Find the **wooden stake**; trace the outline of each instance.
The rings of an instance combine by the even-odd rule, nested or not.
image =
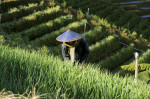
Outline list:
[[[2,14],[0,12],[0,24],[2,19]]]
[[[88,17],[90,20],[89,8],[88,9]]]
[[[135,63],[135,81],[137,84],[138,76],[138,58],[139,54],[136,52],[134,53],[136,62]]]
[[[85,37],[86,27],[86,23],[85,21],[84,32],[84,39]]]
[[[75,47],[71,47],[70,50],[71,62],[74,63],[75,61]]]

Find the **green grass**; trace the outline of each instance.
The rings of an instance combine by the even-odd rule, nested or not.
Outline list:
[[[47,22],[43,22],[44,18],[42,11],[31,14],[31,17],[27,16],[27,20],[25,23],[21,22],[17,24],[14,24],[14,28],[19,28],[19,26],[26,26],[19,30],[22,32],[12,33],[10,30],[11,35],[8,36],[16,36],[25,37],[24,39],[29,40],[28,44],[32,44],[38,51],[30,50],[22,50],[19,48],[11,48],[0,45],[0,72],[1,77],[0,80],[0,90],[6,87],[6,90],[10,90],[16,93],[24,93],[27,87],[31,88],[32,85],[38,84],[37,89],[37,93],[57,93],[58,89],[61,88],[60,94],[65,94],[69,98],[77,98],[108,99],[121,99],[127,98],[131,99],[135,98],[142,99],[140,98],[150,99],[150,94],[149,87],[144,82],[134,83],[134,79],[131,77],[119,77],[119,73],[114,75],[110,73],[99,68],[99,67],[111,70],[115,69],[133,56],[134,49],[135,45],[130,45],[129,47],[125,47],[121,48],[117,38],[110,36],[107,38],[104,36],[108,36],[111,28],[119,28],[115,25],[121,24],[128,27],[125,23],[130,19],[132,15],[131,23],[134,22],[134,24],[129,24],[130,29],[137,29],[136,26],[137,26],[148,33],[148,29],[145,29],[145,21],[139,22],[139,18],[130,14],[132,13],[125,14],[123,9],[118,10],[116,6],[111,6],[111,3],[109,1],[109,8],[105,0],[101,1],[97,1],[95,0],[94,7],[89,9],[97,14],[107,18],[105,19],[101,18],[97,16],[91,16],[92,19],[97,18],[98,24],[99,26],[93,28],[89,24],[86,19],[80,20],[71,15],[65,15],[59,13],[60,10],[68,11],[67,14],[71,13],[76,16],[76,13],[71,12],[70,8],[64,10],[61,6],[54,14],[49,13],[50,10],[50,9],[44,11],[54,18]],[[87,31],[88,31],[85,35],[85,37],[88,42],[90,46],[91,53],[89,56],[89,61],[97,62],[100,61],[97,65],[88,65],[85,69],[81,65],[75,64],[74,66],[69,62],[63,62],[60,57],[61,53],[61,47],[60,42],[56,42],[56,37],[68,29],[70,29],[79,33],[83,34],[85,20],[87,23]],[[77,3],[82,3],[81,5],[83,10],[87,11],[87,7],[92,7],[93,5],[90,1],[67,1],[71,4],[75,4],[78,9]],[[115,24],[111,25],[106,19],[108,19],[111,21],[116,19]],[[46,46],[41,48],[37,46],[42,46],[44,45],[48,46],[48,51]],[[77,11],[83,15],[82,10]],[[60,14],[60,17],[54,17],[58,14]],[[40,21],[39,25],[36,24],[36,22]],[[124,19],[123,15],[126,15],[126,19]],[[85,4],[89,4],[90,5],[82,6]],[[149,75],[147,73],[141,75]],[[135,24],[140,23],[140,26]],[[27,21],[28,24],[24,25]],[[49,20],[49,17],[45,18]],[[32,26],[32,28],[28,28]],[[98,4],[103,3],[100,5]],[[102,9],[99,11],[97,10]],[[118,14],[121,13],[122,15]],[[122,48],[119,50],[117,49]],[[57,57],[55,56],[60,55]],[[116,17],[119,16],[119,18]]]
[[[43,56],[34,51],[32,53],[26,50],[22,50],[18,48],[13,49],[11,48],[0,45],[0,59],[1,57],[0,64],[1,65],[0,70],[3,72],[0,72],[1,77],[0,80],[0,89],[6,88],[6,90],[10,90],[16,93],[23,93],[27,87],[31,88],[31,84],[32,85],[36,83],[38,84],[37,89],[37,93],[56,93],[59,88],[61,88],[60,93],[61,94],[66,94],[67,97],[72,98],[97,98],[108,99],[113,98],[111,99],[118,98],[129,98],[127,99],[140,98],[149,99],[150,95],[149,86],[145,85],[145,83],[141,82],[140,82],[136,84],[132,78],[126,78],[128,77],[121,78],[117,75],[112,75],[107,72],[102,71],[100,72],[98,68],[94,69],[92,65],[87,66],[86,68],[82,68],[82,66],[76,64],[75,66],[68,62],[64,62],[59,59],[59,58],[49,55],[51,56]]]

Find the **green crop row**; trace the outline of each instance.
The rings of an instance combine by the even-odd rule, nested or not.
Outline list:
[[[114,20],[115,25],[120,26],[120,23],[119,23],[121,21],[122,22],[125,23],[125,21],[131,17],[130,15],[128,15],[129,13],[125,13],[126,12],[123,8],[122,9],[114,9],[111,14],[107,16],[106,18],[110,23],[112,20]],[[124,16],[124,14],[127,14],[128,16],[126,19],[122,19],[123,16]],[[118,20],[120,20],[119,22]],[[124,25],[124,24],[121,24]],[[120,19],[121,19],[121,20]]]
[[[95,43],[105,37],[105,35],[108,35],[106,33],[101,26],[96,26],[98,27],[95,27],[91,30],[90,30],[84,34],[83,33],[83,38],[85,35],[85,38],[88,43],[88,45],[94,44]]]
[[[33,85],[37,84],[36,89],[36,93],[55,93],[57,92],[59,88],[61,88],[60,93],[61,94],[65,94],[66,98],[75,98],[79,99],[80,98],[85,99],[89,98],[94,99],[117,99],[115,98],[124,99],[149,99],[150,97],[150,93],[149,86],[147,86],[144,82],[136,83],[135,84],[134,79],[125,77],[120,79],[119,75],[111,75],[111,74],[107,72],[101,71],[101,73],[99,69],[94,69],[92,65],[87,66],[86,68],[82,68],[82,67],[77,65],[73,66],[74,65],[69,62],[62,62],[59,58],[49,55],[51,56],[43,56],[39,54],[36,52],[31,52],[27,50],[22,50],[18,48],[13,49],[11,48],[0,45],[0,71],[1,69],[0,76],[1,74],[0,81],[0,90],[4,89],[5,87],[6,91],[10,90],[17,94],[19,93],[21,94],[25,92],[27,87],[30,89]]]
[[[106,19],[110,22],[114,21],[112,22],[119,27],[122,27],[124,24],[125,26],[124,28],[130,29],[132,31],[130,32],[136,31],[139,33],[135,36],[139,37],[140,35],[141,34],[149,36],[148,35],[148,31],[150,30],[146,21],[144,20],[140,20],[142,19],[138,16],[132,13],[128,12],[127,12],[123,9],[122,8],[118,9],[117,7],[110,5],[112,8],[113,10],[110,12],[110,10],[111,8],[107,7],[108,8],[108,10],[106,9],[102,9],[98,7],[98,8],[102,10],[97,11],[98,9],[97,10],[94,8],[93,10],[97,12],[94,14],[101,16],[101,17],[105,17],[106,15]],[[96,7],[97,6],[93,4],[94,7]],[[107,3],[106,6],[108,6],[109,6],[109,5]],[[107,10],[108,12],[110,14],[107,14]],[[128,15],[128,17],[124,17],[127,15]],[[148,29],[147,31],[144,29]],[[103,7],[103,8],[107,8],[105,7]],[[134,19],[129,19],[132,18]],[[139,24],[137,23],[140,22]],[[101,6],[103,6],[102,4]],[[90,10],[92,10],[91,8]],[[119,20],[121,21],[118,21]]]
[[[109,57],[99,63],[100,65],[100,67],[110,69],[108,70],[112,70],[118,67],[124,62],[126,61],[133,56],[134,49],[134,45],[132,44],[126,48],[122,48],[121,51],[118,52],[112,56]]]
[[[97,15],[101,17],[101,18],[105,18],[110,15],[114,13],[113,12],[116,8],[116,6],[115,6],[110,3],[105,2],[103,3],[107,3],[102,5],[105,5],[100,7],[97,5],[92,7],[91,11],[92,13]]]
[[[0,27],[4,29],[6,31],[10,33],[13,32],[19,32],[26,29],[31,27],[31,26],[40,24],[41,23],[49,21],[47,20],[52,20],[57,17],[63,14],[65,14],[61,11],[60,6],[55,6],[57,7],[47,8],[47,9],[43,11],[39,11],[28,16],[26,16],[20,19],[12,21],[13,22],[4,23],[0,25]]]
[[[31,43],[38,46],[46,45],[47,46],[54,46],[58,44],[59,42],[56,41],[57,36],[58,36],[62,33],[66,31],[68,29],[72,29],[70,30],[82,33],[81,31],[85,30],[84,29],[84,24],[86,21],[84,18],[83,20],[71,23],[65,27],[62,27],[62,28],[58,30],[45,35],[39,38],[35,39],[36,40],[31,42]]]
[[[108,54],[110,54],[117,50],[121,48],[121,45],[117,39],[117,38],[114,37],[114,36],[110,36],[106,38],[101,41],[97,42],[95,42],[97,43],[90,46],[89,63],[90,62],[97,62],[108,56],[110,55]]]
[[[138,64],[138,69],[139,71],[150,70],[150,64]],[[135,65],[125,65],[120,67],[124,70],[132,71],[135,71]]]
[[[77,3],[73,5],[72,3],[73,7],[73,8],[78,9],[82,7],[88,5],[86,4],[90,2],[87,0],[83,2],[80,1],[76,2],[73,3]],[[66,3],[69,4],[69,2]],[[79,2],[80,2],[80,3],[79,4]],[[78,5],[77,6],[77,4],[78,4]]]
[[[14,8],[12,7],[17,7],[21,5],[25,5],[24,6],[29,4],[30,3],[40,3],[41,0],[33,0],[35,1],[31,0],[12,0],[14,1],[4,2],[1,4],[1,9],[3,13],[9,11],[9,9]]]
[[[143,54],[139,56],[138,62],[139,64],[150,63],[150,51],[149,48],[146,52],[142,53]],[[135,63],[135,61],[134,61],[129,64],[130,65],[136,64]]]
[[[135,35],[135,38],[141,37],[144,38],[150,38],[149,31],[150,31],[149,24],[147,21],[146,23],[144,19],[141,19],[141,17],[131,12],[128,12],[124,10],[121,6],[114,4],[113,4],[111,0],[106,1],[100,0],[102,1],[94,0],[95,1],[91,0],[83,0],[79,3],[81,4],[85,4],[83,6],[81,5],[76,5],[76,0],[70,0],[72,1],[66,0],[67,5],[77,9],[81,9],[82,11],[86,11],[87,14],[87,9],[90,8],[90,15],[93,14],[97,15],[101,18],[104,18],[108,20],[112,24],[116,25],[118,29],[123,28],[125,28],[131,31],[126,31],[126,33],[130,33],[129,34],[135,31],[137,32],[137,35]],[[63,0],[56,0],[59,2],[63,2]],[[67,3],[70,2],[72,3]]]
[[[150,63],[150,50],[149,49],[144,53],[143,54],[141,57],[140,56],[138,61],[141,65],[141,63]]]
[[[3,23],[9,21],[15,20],[21,17],[26,16],[36,11],[38,11],[46,9],[46,8],[43,2],[41,2],[39,6],[37,3],[32,3],[27,6],[19,6],[19,8],[14,7],[16,8],[11,8],[7,13],[3,13],[1,17],[1,23]]]
[[[36,39],[36,38],[45,35],[43,34],[48,34],[50,32],[56,31],[57,30],[63,26],[66,26],[67,25],[74,20],[74,17],[71,15],[67,15],[65,16],[61,16],[55,19],[42,24],[36,26],[26,30],[19,33],[17,34],[20,34],[24,39],[25,37],[27,41],[27,39],[32,40]]]

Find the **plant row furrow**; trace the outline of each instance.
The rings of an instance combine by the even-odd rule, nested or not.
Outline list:
[[[47,46],[54,46],[58,44],[59,42],[56,41],[56,37],[60,35],[60,34],[64,32],[68,29],[72,29],[70,30],[82,33],[81,31],[85,30],[84,29],[84,24],[86,21],[84,18],[83,20],[71,23],[65,27],[62,27],[62,28],[58,30],[45,35],[39,38],[35,39],[36,40],[31,42],[31,43],[38,46],[46,45]]]
[[[83,35],[83,36],[86,40],[88,42],[88,46],[89,45],[93,44],[105,37],[106,34],[107,36],[107,34],[103,29],[101,26],[96,26],[98,27],[95,27],[91,30],[90,30],[84,34]]]
[[[19,34],[24,38],[28,39],[29,41],[32,40],[33,40],[44,35],[57,30],[62,27],[67,25],[73,21],[74,19],[75,18],[71,15],[67,15],[65,16],[61,16],[55,19],[42,24],[38,25],[26,30],[19,33],[17,34]]]
[[[1,7],[1,9],[3,13],[9,11],[9,9],[11,9],[13,7],[19,7],[21,4],[23,6],[24,4],[24,6],[29,4],[30,3],[40,3],[41,0],[33,0],[35,1],[31,0],[13,0],[15,1],[4,2],[0,5]]]
[[[146,63],[150,63],[150,50],[149,49],[145,52],[140,56],[139,55],[138,63],[141,64]],[[134,64],[136,62],[134,61],[130,64]]]
[[[118,67],[125,61],[131,57],[133,56],[134,49],[134,45],[132,43],[131,45],[126,48],[126,47],[121,49],[121,51],[116,53],[115,55],[111,56],[104,60],[100,62],[100,67],[105,68],[109,69],[107,70],[112,70]]]
[[[36,12],[34,11],[38,11],[46,9],[46,6],[42,1],[39,5],[36,3],[29,4],[28,6],[19,6],[19,8],[14,7],[16,8],[12,8],[6,13],[2,14],[1,19],[1,23],[7,22],[10,21],[15,20],[24,16],[26,16],[30,14]]]
[[[116,25],[115,27],[119,28],[118,29],[122,28],[123,30],[124,31],[130,35],[135,38],[144,38],[148,39],[150,38],[149,31],[150,31],[149,24],[146,19],[140,19],[142,18],[134,13],[130,12],[126,12],[121,6],[117,4],[113,4],[111,0],[104,1],[104,0],[99,1],[97,0],[96,1],[90,0],[82,0],[82,1],[79,5],[79,7],[76,3],[76,0],[75,0],[67,1],[69,0],[65,1],[69,4],[66,5],[68,6],[72,6],[73,8],[80,9],[85,12],[86,11],[87,13],[87,9],[90,8],[90,14],[94,14],[101,18],[103,18],[108,19],[109,23],[110,21],[112,25]],[[133,34],[134,30],[136,33],[136,35]],[[58,0],[56,1],[62,2],[64,1],[60,0],[62,1]],[[84,6],[80,6],[83,4],[85,4]],[[70,2],[72,1],[72,3],[68,3],[69,2]]]
[[[101,60],[106,57],[107,57],[113,52],[121,48],[121,45],[117,39],[118,38],[116,38],[113,36],[107,36],[109,37],[105,38],[102,40],[98,42],[96,42],[96,44],[91,45],[90,48],[89,61],[92,62],[97,62]]]
[[[0,25],[0,27],[4,29],[5,31],[10,33],[13,32],[19,32],[28,28],[34,25],[37,25],[41,23],[46,22],[49,20],[52,20],[57,17],[63,14],[65,14],[61,11],[60,6],[55,6],[57,7],[47,8],[47,9],[43,11],[39,11],[28,16],[26,16],[20,19],[12,21],[12,22],[5,23]]]

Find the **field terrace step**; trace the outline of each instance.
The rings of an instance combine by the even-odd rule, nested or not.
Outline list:
[[[30,44],[32,44],[36,46],[43,46],[44,45],[49,46],[49,47],[58,45],[59,43],[60,42],[56,41],[57,36],[58,36],[63,33],[68,29],[72,29],[71,30],[76,32],[79,33],[83,33],[84,29],[84,25],[86,21],[87,23],[87,20],[83,19],[80,21],[78,21],[71,23],[65,27],[62,27],[62,28],[58,30],[45,35],[39,38],[35,39],[35,40],[30,42]],[[87,30],[89,29],[91,28],[87,28]]]
[[[148,49],[149,50],[144,51],[146,52],[140,53],[138,61],[139,64],[146,63],[150,63],[150,50]],[[136,62],[134,61],[129,64],[130,65],[132,65]]]
[[[110,54],[119,49],[122,47],[117,38],[113,36],[108,36],[108,37],[103,39],[103,40],[96,42],[97,43],[92,45],[88,48],[90,48],[89,61],[90,62],[94,63],[99,61],[106,57],[108,57]]]
[[[19,32],[23,30],[27,29],[35,25],[37,25],[48,21],[49,20],[53,20],[53,19],[62,15],[65,14],[60,8],[60,6],[55,6],[57,7],[48,8],[45,10],[36,12],[28,16],[23,17],[17,20],[12,21],[5,23],[1,24],[0,27],[9,34],[12,32]]]
[[[16,7],[12,8],[7,12],[2,14],[1,19],[1,23],[7,22],[10,21],[15,20],[24,16],[26,16],[30,14],[35,12],[36,10],[36,12],[42,10],[46,9],[46,4],[42,3],[38,4],[39,3],[31,3],[26,6],[19,6],[17,9]]]
[[[132,66],[135,65],[135,59],[134,52],[132,56],[129,60],[125,61],[123,64],[122,63],[120,67],[118,67],[112,71],[116,73],[117,72],[118,72],[122,75],[126,74],[127,73],[130,74],[134,72],[131,72],[128,70],[123,69],[121,66]],[[136,50],[134,51],[139,53],[139,59],[141,59],[143,54],[145,53],[143,52],[142,52],[136,49]],[[139,64],[141,64],[140,61]],[[125,72],[126,72],[126,73],[125,73]]]
[[[88,31],[84,34],[81,35],[87,40],[85,41],[87,41],[89,46],[104,38],[105,38],[105,37],[107,34],[105,30],[104,30],[102,26],[98,26],[96,27],[95,27],[92,29]]]
[[[120,18],[123,19],[120,21],[125,21],[123,20],[125,19],[121,18],[122,15],[124,16],[125,12],[123,9],[113,9],[115,10],[111,11],[111,14],[110,12],[106,18],[107,20],[111,22],[113,19],[114,21],[115,25],[120,26],[120,24],[115,24],[119,22],[118,21]],[[130,15],[130,17],[131,17],[131,16]],[[124,25],[124,24],[123,23],[123,25]]]
[[[102,12],[105,8],[106,10],[106,7],[108,3],[106,4],[105,5],[105,1],[100,1],[102,2],[98,1],[92,2],[91,1],[85,5],[80,7],[80,8],[83,12],[87,12],[88,11],[88,7],[89,9],[90,14],[95,14],[99,15],[101,11]],[[100,6],[99,7],[100,4],[104,4]],[[109,8],[110,10],[110,7]],[[112,8],[112,7],[111,6],[111,8]],[[105,14],[105,13],[104,12],[104,14]],[[102,17],[102,16],[101,15],[101,17]]]
[[[138,28],[137,24],[138,25],[139,23],[137,22],[144,21],[139,17],[141,16],[139,16],[134,13],[131,14],[134,14],[125,20],[127,21],[122,22],[118,22],[118,17],[117,15],[117,19],[114,12],[112,11],[117,11],[118,9],[118,15],[120,11],[121,11],[120,15],[118,16],[123,17],[122,14],[123,13],[125,12],[126,15],[126,11],[123,9],[122,9],[121,5],[116,4],[118,5],[112,3],[112,1],[98,1],[101,2],[105,2],[107,3],[102,3],[98,5],[100,6],[95,6],[95,2],[94,4],[95,1],[89,0],[90,3],[86,5],[82,6],[83,7],[83,8],[78,8],[79,9],[81,9],[83,12],[83,9],[84,8],[86,12],[87,14],[87,9],[90,8],[90,14],[90,15],[93,14],[94,14],[102,18],[106,18],[107,17],[109,19],[115,19],[113,20],[109,20],[109,22],[112,22],[110,23],[116,25],[117,23],[117,28],[120,29],[118,28],[123,27],[128,29],[130,30],[126,33],[130,33],[134,32],[134,29],[132,28]],[[143,38],[147,38],[150,37],[146,35],[149,34],[149,33],[150,32],[146,31],[143,37]],[[74,9],[73,5],[74,7],[74,3],[69,3],[68,7],[69,6],[72,6]],[[142,34],[141,31],[135,31],[139,34]],[[91,5],[93,4],[92,8],[91,9],[90,6]],[[138,39],[140,35],[137,35],[137,37]],[[75,2],[75,0],[72,0],[72,2]],[[123,20],[125,19],[121,18],[120,21],[121,19]],[[81,1],[84,2],[84,1],[85,0]],[[107,6],[102,6],[105,5]],[[92,10],[93,7],[93,12]],[[61,2],[63,2],[62,0]],[[66,2],[68,2],[67,0]],[[96,2],[98,2],[97,0]]]
[[[135,45],[131,44],[127,47],[123,47],[120,51],[115,54],[112,55],[114,56],[111,56],[103,60],[98,63],[101,68],[106,68],[104,69],[112,70],[122,65],[124,61],[126,61],[132,57],[135,50],[134,51],[134,46]]]
[[[12,0],[14,1],[4,2],[0,5],[1,7],[1,12],[3,13],[7,13],[5,12],[10,11],[8,10],[14,7],[19,7],[20,5],[25,6],[29,4],[30,3],[40,3],[41,0]]]
[[[49,33],[57,30],[61,28],[62,27],[66,26],[75,20],[76,19],[72,16],[74,15],[67,15],[65,16],[66,15],[58,17],[53,20],[51,20],[47,22],[33,27],[23,31],[17,34],[20,34],[21,36],[22,37],[26,39],[26,40],[28,39],[30,41],[42,36]]]
[[[104,18],[113,13],[113,9],[114,10],[118,7],[114,6],[109,6],[108,8],[108,2],[105,6],[105,2],[102,3],[104,5],[99,6],[101,3],[102,2],[98,2],[97,0],[97,3],[93,3],[90,5],[85,6],[81,7],[81,11],[82,10],[85,12],[87,12],[88,7],[90,11],[89,10],[90,14],[94,14],[100,16],[102,18]],[[110,5],[111,5],[111,4],[110,3]],[[110,12],[110,10],[111,10],[111,11]]]
[[[76,9],[80,8],[87,5],[88,4],[90,4],[88,0],[83,2],[78,3],[78,5],[73,5],[73,8]]]
[[[140,9],[135,5],[123,5],[123,8],[128,11],[129,10],[135,10]]]
[[[122,14],[115,23],[117,24],[115,25],[122,26],[126,24],[128,24],[128,21],[133,15],[131,14],[133,13],[128,12],[126,13],[122,13]],[[126,27],[127,29],[129,28],[127,27]],[[128,26],[129,26],[130,25],[128,25]]]
[[[133,16],[129,18],[128,23],[129,24],[124,24],[123,27],[127,28],[132,31],[134,31],[133,28],[137,28],[136,25],[139,24],[140,20],[141,22],[141,18],[135,15],[133,15]]]
[[[150,15],[150,9],[148,10],[140,10],[136,12],[137,15],[142,16],[146,15]]]
[[[107,0],[108,1],[104,0],[99,1],[97,0],[92,0],[86,1],[88,0],[83,0],[83,1],[79,3],[79,4],[78,6],[76,2],[79,2],[74,0],[72,1],[70,2],[72,3],[68,3],[71,1],[67,0],[66,3],[67,1],[67,6],[71,6],[69,5],[71,4],[72,7],[77,9],[81,9],[84,13],[86,11],[87,13],[87,9],[90,8],[90,13],[95,14],[95,10],[97,12],[100,8],[101,10],[100,11],[103,9],[105,9],[105,6],[109,3],[107,2],[111,2]],[[63,2],[59,0],[58,0],[56,1]],[[97,6],[99,5],[104,5],[102,6]],[[106,5],[104,4],[107,3]],[[92,9],[94,10],[91,10]]]
[[[138,52],[140,58],[141,56],[143,53],[143,52],[135,50],[135,52],[134,52],[132,57],[128,60],[123,63],[122,65],[130,65],[135,64],[135,57],[134,53],[137,52]]]

